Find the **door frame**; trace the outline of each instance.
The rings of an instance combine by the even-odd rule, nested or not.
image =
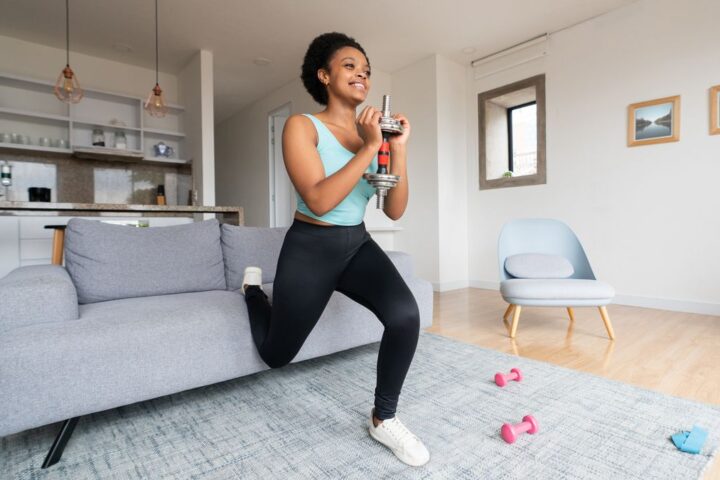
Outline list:
[[[288,102],[272,110],[268,113],[267,120],[268,164],[269,182],[268,199],[269,203],[268,218],[268,225],[271,227],[277,227],[277,206],[275,201],[276,195],[276,149],[280,149],[280,155],[282,155],[281,151],[282,147],[281,142],[277,140],[281,138],[281,132],[273,132],[273,117],[290,117],[292,110],[292,102]],[[273,139],[276,140],[273,145]]]

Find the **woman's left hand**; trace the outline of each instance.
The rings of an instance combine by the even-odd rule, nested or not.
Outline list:
[[[391,135],[389,138],[389,142],[391,146],[400,145],[406,145],[410,134],[411,128],[410,124],[407,118],[402,114],[396,114],[391,117],[397,120],[399,120],[404,130],[402,134],[398,135]]]

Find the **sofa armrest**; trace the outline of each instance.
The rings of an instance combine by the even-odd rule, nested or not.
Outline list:
[[[430,282],[415,275],[415,269],[412,255],[399,251],[385,251],[405,281],[412,292],[417,302],[420,313],[420,324],[421,328],[426,328],[431,326],[433,321],[433,289]]]
[[[0,331],[31,324],[78,319],[79,315],[77,292],[71,279],[64,267],[57,265],[37,265],[16,268],[0,280]]]
[[[407,253],[399,251],[386,251],[386,253],[396,267],[399,273],[407,280],[414,278],[414,268],[413,259],[411,255]]]

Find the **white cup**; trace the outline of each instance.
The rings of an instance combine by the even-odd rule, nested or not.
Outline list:
[[[44,147],[50,147],[50,139],[47,137],[39,137],[38,141],[38,145]]]
[[[12,136],[10,133],[4,132],[2,133],[0,133],[0,143],[11,143],[12,141]]]

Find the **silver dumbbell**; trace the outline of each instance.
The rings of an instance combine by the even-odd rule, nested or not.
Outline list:
[[[400,121],[391,117],[390,108],[390,95],[383,95],[383,104],[382,115],[380,119],[380,127],[383,134],[383,142],[378,155],[378,169],[376,173],[367,173],[362,176],[375,188],[377,197],[376,208],[380,209],[384,208],[384,200],[389,189],[395,187],[400,180],[399,176],[389,174],[388,169],[389,158],[390,157],[388,136],[402,134],[404,130]]]

